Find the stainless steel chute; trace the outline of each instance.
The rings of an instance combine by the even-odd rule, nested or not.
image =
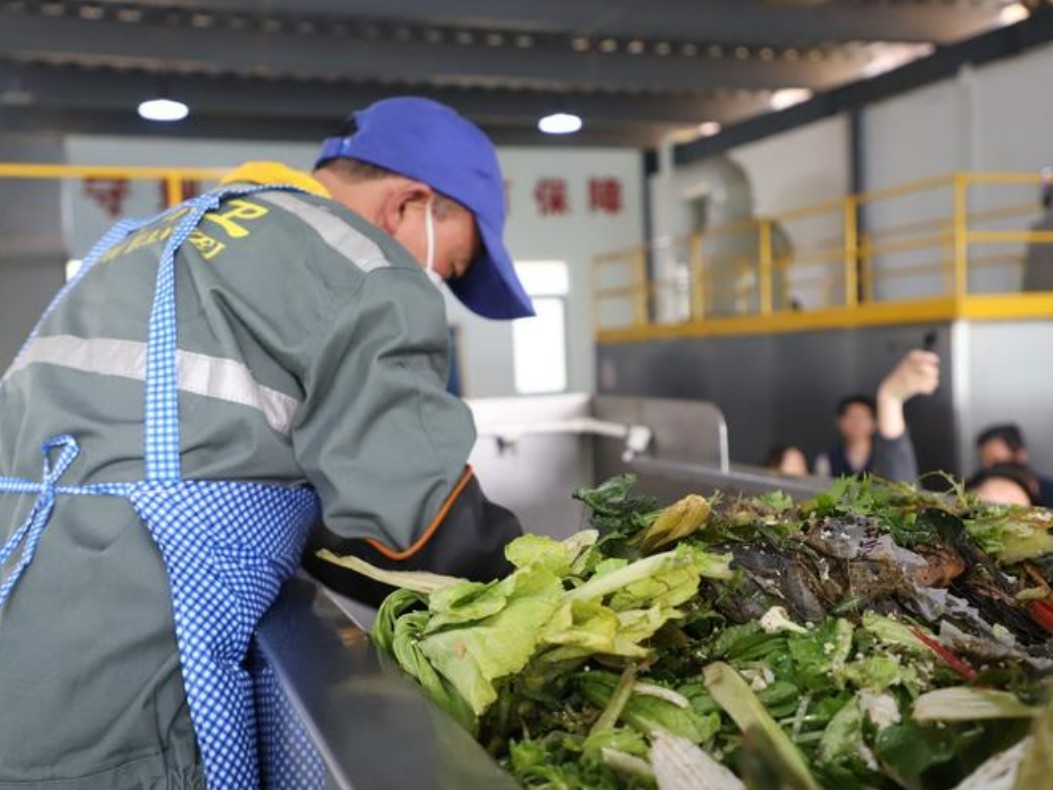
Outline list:
[[[572,395],[468,401],[476,420],[479,437],[470,460],[488,497],[514,511],[527,531],[563,537],[585,526],[583,510],[569,495],[574,488],[594,485],[614,475],[630,472],[638,477],[638,489],[668,502],[689,493],[709,494],[716,489],[729,493],[758,493],[779,488],[795,495],[811,495],[823,487],[822,481],[810,478],[784,478],[757,467],[729,464],[727,426],[719,409],[711,403],[673,399]]]

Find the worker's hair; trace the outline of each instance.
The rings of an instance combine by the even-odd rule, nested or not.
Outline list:
[[[877,415],[876,403],[872,397],[862,394],[856,394],[845,397],[839,401],[836,412],[838,417],[843,417],[851,405],[861,405],[868,409],[872,417],[876,419]]]
[[[388,178],[410,178],[394,171],[359,160],[348,158],[334,158],[322,163],[317,169],[332,173],[342,180],[352,183],[361,183],[381,180]],[[437,220],[446,219],[452,212],[453,207],[460,204],[436,191],[433,203],[434,216]]]
[[[1017,452],[1026,447],[1022,431],[1019,426],[1013,423],[1006,423],[989,426],[978,435],[976,442],[978,448],[991,441],[998,440],[1004,442],[1011,452]]]
[[[385,168],[355,159],[345,158],[334,158],[323,162],[318,169],[328,171],[348,181],[357,182],[362,182],[380,180],[386,178],[396,177],[400,175]]]
[[[360,183],[380,180],[388,178],[408,177],[383,167],[352,158],[338,157],[321,162],[316,170],[324,170],[335,175],[342,180],[352,183]],[[446,219],[451,213],[453,207],[461,204],[436,191],[433,206],[434,215],[437,220]],[[339,132],[338,137],[352,137],[358,130],[357,124],[352,116]]]

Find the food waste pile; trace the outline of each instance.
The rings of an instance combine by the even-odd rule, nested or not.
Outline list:
[[[375,644],[480,742],[525,787],[602,790],[620,788],[1028,788],[1053,787],[1053,718],[1046,681],[1053,670],[1053,598],[1047,579],[1053,569],[1053,514],[1044,510],[982,505],[960,490],[946,497],[872,479],[844,479],[813,500],[797,503],[779,492],[755,498],[687,497],[667,507],[633,492],[634,479],[629,475],[574,494],[588,509],[592,527],[563,541],[529,534],[507,545],[512,574],[487,584],[428,574],[382,572],[354,558],[328,558],[398,587],[380,609],[373,633]]]

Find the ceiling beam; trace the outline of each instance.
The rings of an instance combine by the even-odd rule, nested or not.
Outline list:
[[[258,0],[141,0],[138,4],[249,13],[354,17],[380,17],[414,23],[506,30],[603,36],[653,37],[723,43],[794,45],[833,41],[883,41],[948,43],[988,29],[998,16],[998,2],[973,4],[934,2],[845,2],[839,0],[813,5],[778,4],[764,0],[626,0],[615,4],[607,0],[386,0]]]
[[[167,124],[144,121],[133,111],[103,110],[79,110],[75,112],[53,108],[26,106],[4,108],[0,115],[0,132],[32,133],[57,132],[66,134],[129,135],[149,137],[206,138],[252,140],[278,140],[317,143],[334,132],[332,120],[278,116],[255,116],[192,113],[185,121]],[[626,147],[642,149],[654,146],[668,128],[659,126],[638,126],[630,128],[616,128],[592,125],[573,135],[544,135],[532,128],[485,125],[484,129],[497,145],[549,146],[556,147]],[[251,151],[246,151],[246,158],[251,158]]]
[[[354,109],[392,95],[411,93],[442,101],[481,124],[521,124],[532,128],[540,116],[565,109],[581,115],[586,123],[609,122],[624,126],[692,126],[709,120],[725,123],[762,112],[767,108],[767,94],[734,95],[722,94],[703,98],[642,95],[568,94],[557,97],[539,92],[456,88],[438,89],[425,86],[392,86],[373,83],[336,83],[281,79],[276,80],[187,74],[165,77],[165,88],[168,94],[189,104],[196,113],[237,113],[278,117],[328,119],[335,123]],[[41,64],[0,62],[0,98],[6,87],[17,96],[47,107],[78,109],[130,109],[158,92],[157,76],[147,72]]]
[[[736,147],[794,129],[840,113],[851,112],[942,80],[954,79],[965,66],[979,66],[1018,56],[1032,48],[1045,46],[1053,41],[1053,5],[1036,9],[1030,19],[1019,24],[994,30],[982,35],[938,50],[931,56],[917,60],[891,72],[834,89],[784,111],[751,118],[725,128],[720,134],[677,146],[674,151],[674,164],[683,165],[723,153]]]
[[[0,12],[0,54],[24,56],[39,55],[87,62],[132,64],[159,69],[188,69],[419,83],[423,74],[432,85],[627,91],[666,93],[703,91],[721,88],[758,90],[786,87],[824,88],[851,80],[866,64],[863,54],[831,57],[815,61],[803,58],[791,62],[776,60],[612,54],[504,47],[435,45],[419,42],[382,42],[350,37],[231,30],[223,27],[183,28],[151,23],[128,24],[111,19],[51,18],[29,13]]]

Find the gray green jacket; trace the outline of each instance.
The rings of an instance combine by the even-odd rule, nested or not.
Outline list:
[[[475,434],[468,408],[446,393],[446,327],[442,298],[402,247],[326,195],[320,184],[294,171],[275,173],[271,166],[266,181],[296,181],[314,194],[266,193],[228,201],[204,220],[176,258],[183,469],[188,478],[314,485],[321,497],[328,534],[400,557],[417,543],[462,479]],[[0,790],[114,790],[200,787],[201,780],[196,747],[183,690],[164,566],[143,523],[125,501],[110,498],[60,497],[35,557],[0,618]],[[159,254],[173,220],[149,226],[112,250],[46,322],[40,337],[5,375],[0,391],[0,475],[41,478],[41,442],[61,432],[77,436],[83,452],[63,481],[74,485],[142,479],[144,342]],[[33,498],[0,493],[0,540],[22,524]],[[252,167],[237,177],[252,180]]]

